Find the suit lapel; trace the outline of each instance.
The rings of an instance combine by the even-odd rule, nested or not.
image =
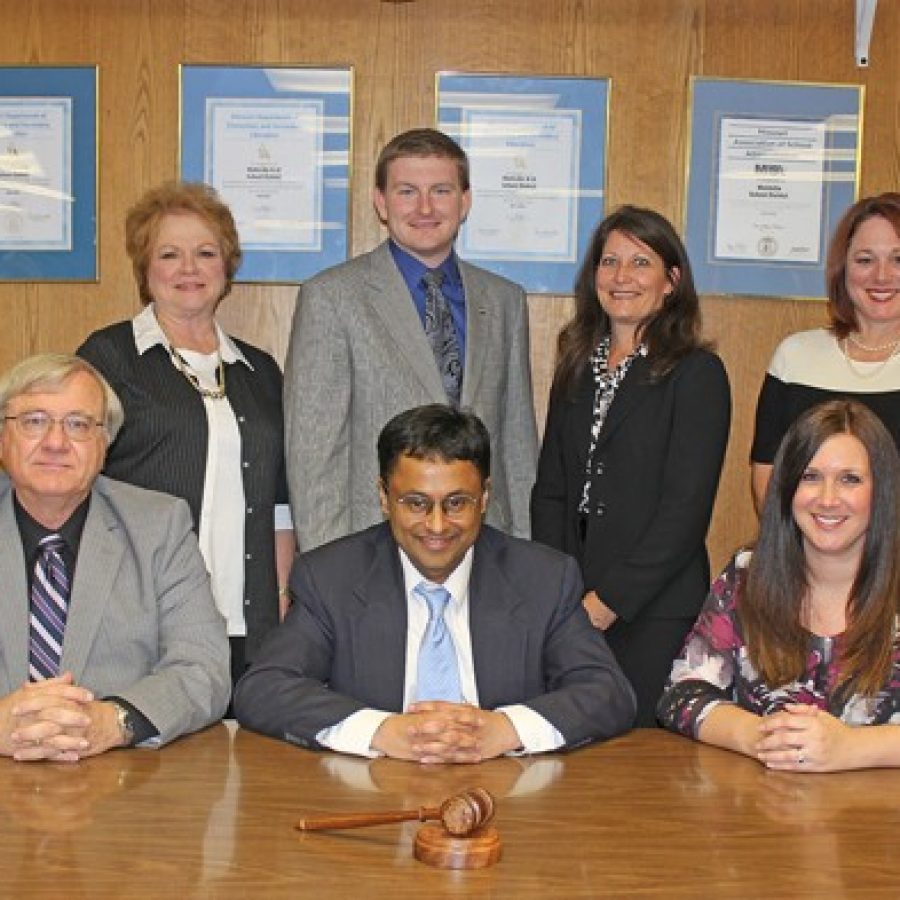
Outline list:
[[[124,550],[124,546],[117,521],[110,508],[102,491],[100,479],[92,492],[91,502],[81,539],[63,645],[62,670],[72,671],[76,682],[80,682],[107,604],[113,601],[113,586]]]
[[[0,493],[0,532],[3,536],[0,546],[0,611],[2,622],[0,629],[0,695],[11,692],[28,680],[29,602],[25,558],[12,501],[12,490],[9,481],[3,477]]]
[[[525,668],[524,660],[527,652],[528,628],[521,613],[522,602],[503,574],[503,564],[499,559],[492,535],[483,529],[476,543],[469,589],[469,616],[474,668],[480,707],[491,709],[515,696],[522,698],[525,690],[522,679]]]
[[[649,380],[650,364],[646,357],[640,356],[633,362],[625,379],[616,391],[614,399],[609,409],[598,440],[598,446],[602,446],[635,409],[643,403],[648,393],[654,389],[656,385]]]
[[[492,325],[491,319],[492,307],[486,301],[486,294],[482,287],[483,278],[476,268],[458,260],[459,271],[462,279],[466,308],[466,348],[463,375],[463,387],[461,401],[462,406],[472,406],[478,391],[478,387],[485,369]],[[495,365],[501,361],[494,360]]]
[[[386,331],[395,341],[399,355],[403,358],[435,402],[446,402],[446,396],[434,358],[420,319],[410,296],[408,288],[391,255],[386,241],[369,255],[370,267],[366,277],[366,289],[362,293],[382,322]]]
[[[407,612],[405,590],[397,546],[386,525],[378,538],[372,564],[362,583],[356,589],[355,596],[360,604],[360,612],[352,622],[354,663],[358,682],[380,698],[384,709],[402,709],[404,695],[407,622]]]

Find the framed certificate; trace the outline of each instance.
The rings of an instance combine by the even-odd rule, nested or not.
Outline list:
[[[98,75],[96,66],[21,66],[0,68],[0,281],[96,281],[98,277],[97,218],[97,113]]]
[[[531,293],[571,294],[578,266],[594,226],[603,217],[606,176],[606,145],[609,85],[608,78],[528,77],[450,73],[437,74],[437,127],[457,140],[469,156],[473,204],[456,244],[461,257],[520,283]]]
[[[184,180],[203,181],[213,186],[233,211],[244,257],[235,280],[245,282],[298,282],[348,257],[349,172],[352,71],[348,68],[180,66],[180,95],[181,175]]]
[[[691,121],[685,235],[698,289],[703,293],[815,298],[825,296],[825,254],[830,233],[842,213],[857,197],[863,93],[862,86],[764,82],[693,78],[691,85]]]

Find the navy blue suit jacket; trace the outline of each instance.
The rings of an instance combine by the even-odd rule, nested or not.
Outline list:
[[[402,712],[405,675],[407,624],[405,589],[397,545],[386,522],[299,556],[291,575],[293,605],[283,624],[270,634],[253,665],[238,685],[233,705],[238,719],[245,727],[305,746],[317,746],[315,734],[363,708]],[[483,526],[475,545],[469,592],[469,614],[475,676],[481,707],[488,709],[524,702],[560,730],[568,747],[621,733],[631,725],[635,710],[633,693],[600,632],[592,627],[580,604],[584,588],[575,561],[565,555]]]

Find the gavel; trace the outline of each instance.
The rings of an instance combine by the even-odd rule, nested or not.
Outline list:
[[[494,797],[485,788],[477,787],[462,792],[446,799],[437,807],[421,807],[415,810],[399,810],[306,818],[296,823],[295,828],[300,831],[337,830],[409,821],[422,821],[439,820],[448,834],[457,837],[469,837],[493,818],[495,807]]]

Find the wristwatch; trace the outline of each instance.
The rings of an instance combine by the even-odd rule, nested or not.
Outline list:
[[[116,710],[117,722],[122,740],[122,745],[126,747],[132,746],[134,739],[134,725],[132,712],[122,704],[114,700],[111,701]]]

